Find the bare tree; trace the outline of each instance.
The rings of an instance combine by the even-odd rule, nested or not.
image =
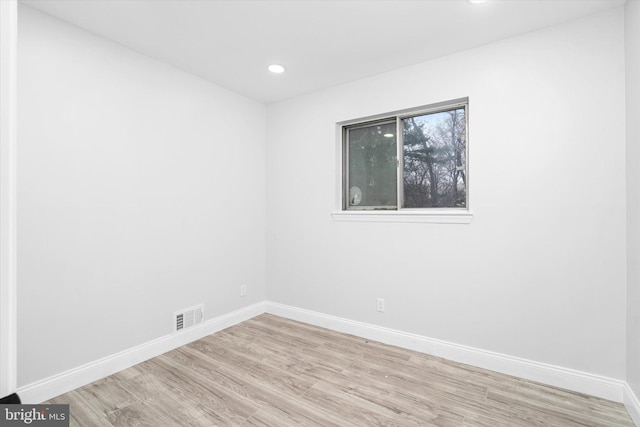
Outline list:
[[[403,134],[404,188],[404,207],[454,207],[465,206],[466,202],[466,121],[464,115],[464,109],[458,109],[427,115],[407,118],[403,120],[404,130]]]

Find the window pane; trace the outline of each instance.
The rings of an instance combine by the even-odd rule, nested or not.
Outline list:
[[[466,129],[465,108],[451,110],[402,119],[403,135],[403,207],[410,208],[433,208],[466,207]]]
[[[348,193],[347,207],[395,207],[397,202],[396,126],[394,122],[356,128],[348,130]]]

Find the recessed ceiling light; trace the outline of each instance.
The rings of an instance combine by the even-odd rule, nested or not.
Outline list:
[[[268,70],[273,73],[278,74],[280,74],[284,72],[285,71],[285,67],[281,65],[277,64],[273,64],[268,66]]]
[[[394,136],[394,134],[390,133],[387,133],[382,136],[389,138],[395,137]]]

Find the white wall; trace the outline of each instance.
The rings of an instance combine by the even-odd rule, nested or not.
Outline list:
[[[6,396],[16,391],[17,385],[16,335],[17,330],[16,319],[16,205],[16,161],[17,121],[16,117],[17,99],[17,0],[0,1],[0,396]]]
[[[640,167],[640,43],[640,1],[629,1],[625,7],[626,88],[626,146],[627,176],[627,225],[628,229],[627,254],[628,267],[627,272],[627,381],[636,395],[640,397]]]
[[[606,13],[268,106],[267,160],[267,296],[270,301],[618,379],[625,379],[625,105],[623,9]],[[329,214],[335,209],[337,168],[336,122],[458,98],[470,97],[470,206],[475,215],[470,225],[359,223],[334,222]],[[376,313],[376,297],[386,298],[386,314]]]
[[[247,99],[21,5],[19,15],[18,283],[18,383],[19,387],[171,333],[173,311],[204,302],[206,320],[265,299],[265,106]],[[248,297],[239,298],[240,284],[248,284]]]

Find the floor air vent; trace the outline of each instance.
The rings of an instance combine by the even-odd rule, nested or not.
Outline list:
[[[174,313],[174,331],[179,331],[193,326],[202,323],[204,316],[204,312],[203,305],[200,305],[184,309]]]

